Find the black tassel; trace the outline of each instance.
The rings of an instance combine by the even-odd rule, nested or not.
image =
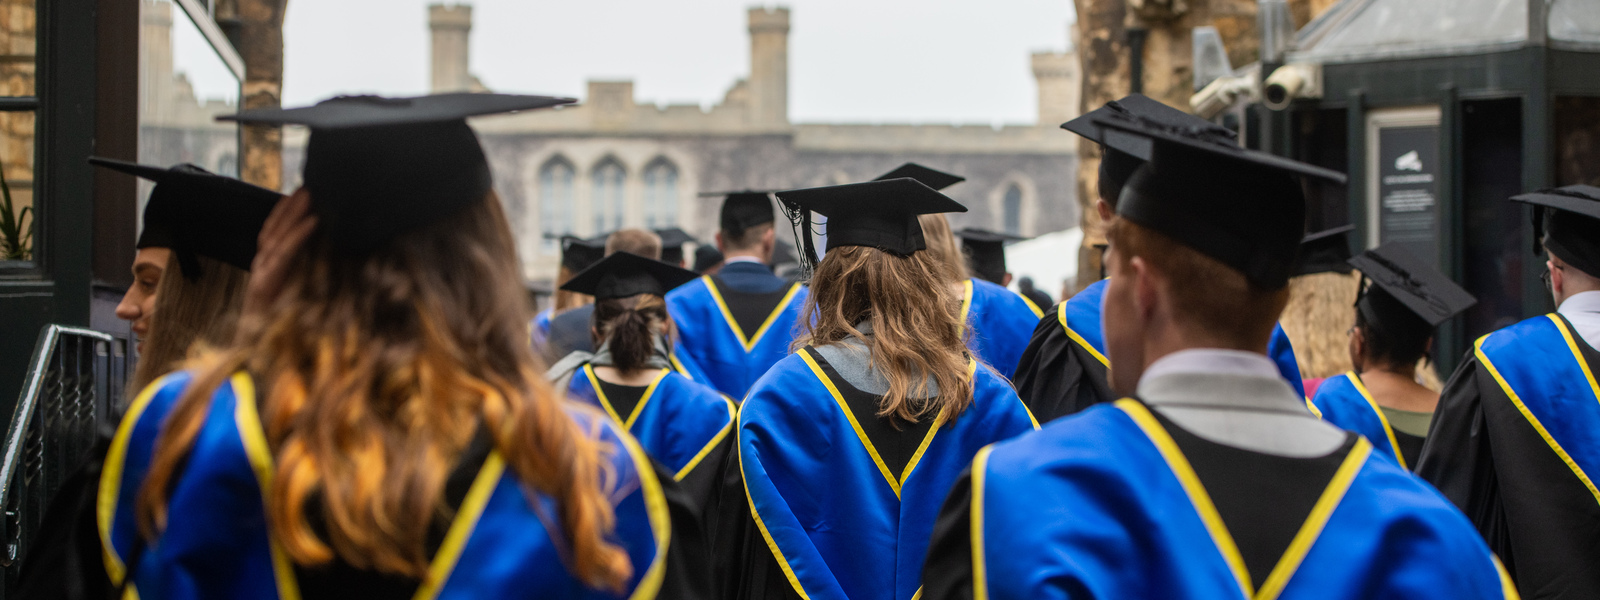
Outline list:
[[[812,237],[811,211],[780,199],[780,204],[792,228],[795,238],[796,247],[799,251],[799,270],[798,277],[800,282],[809,282],[813,275],[818,260]]]

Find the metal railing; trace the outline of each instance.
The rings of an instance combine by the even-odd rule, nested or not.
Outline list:
[[[0,563],[13,576],[50,502],[66,479],[82,464],[101,430],[113,427],[124,403],[122,397],[128,374],[129,358],[120,341],[109,334],[87,329],[50,325],[41,331],[7,432],[0,473]]]

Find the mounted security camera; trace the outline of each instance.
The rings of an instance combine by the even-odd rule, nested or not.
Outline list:
[[[1265,80],[1263,91],[1263,104],[1271,110],[1278,111],[1286,109],[1297,98],[1320,98],[1322,94],[1322,81],[1320,65],[1311,63],[1291,63],[1278,68]]]

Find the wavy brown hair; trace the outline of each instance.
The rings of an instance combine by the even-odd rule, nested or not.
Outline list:
[[[847,246],[829,250],[817,267],[800,322],[810,324],[793,344],[795,348],[833,344],[855,336],[870,347],[872,367],[887,378],[890,390],[883,396],[878,414],[916,422],[945,408],[947,423],[971,405],[973,395],[958,300],[947,280],[944,268],[929,252],[921,251],[902,257],[869,247]],[[854,324],[870,322],[873,335],[864,335]],[[937,384],[938,396],[931,396],[927,383],[930,378]]]
[[[528,345],[529,308],[519,283],[513,240],[498,200],[493,195],[456,215],[401,236],[367,256],[350,256],[337,251],[324,234],[316,233],[292,259],[282,291],[261,323],[241,323],[241,343],[196,364],[194,379],[162,427],[148,476],[139,492],[137,508],[142,535],[152,540],[167,526],[169,492],[209,410],[214,390],[235,372],[246,369],[258,383],[261,418],[273,456],[273,476],[264,496],[271,533],[297,565],[320,565],[338,557],[354,567],[417,578],[426,576],[428,532],[449,519],[444,494],[445,482],[480,426],[530,495],[537,491],[556,499],[559,539],[570,571],[591,586],[620,589],[633,570],[625,551],[606,540],[616,521],[609,494],[616,485],[607,455],[616,452],[579,426],[539,374],[543,369]]]
[[[924,252],[936,261],[950,281],[957,283],[965,282],[970,276],[967,269],[965,255],[944,214],[925,214],[918,217],[926,245]]]
[[[609,341],[609,349],[613,362],[612,366],[621,371],[630,371],[643,368],[654,352],[654,336],[657,331],[666,333],[669,345],[674,335],[674,329],[663,297],[655,294],[639,294],[631,297],[598,300],[590,319],[596,347]]]
[[[218,260],[196,255],[194,264],[200,271],[192,281],[182,273],[177,252],[172,252],[157,288],[149,334],[129,388],[139,392],[160,376],[178,369],[192,350],[226,347],[233,340],[249,277],[249,272]]]

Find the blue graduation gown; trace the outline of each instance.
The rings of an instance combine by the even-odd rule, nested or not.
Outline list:
[[[769,368],[788,355],[806,293],[804,286],[792,282],[787,294],[761,326],[753,332],[741,331],[711,276],[706,276],[670,291],[665,298],[678,332],[678,345],[693,363],[705,371],[711,386],[732,398],[742,400],[750,386]]]
[[[586,363],[570,377],[569,396],[600,408],[637,439],[646,452],[681,480],[703,464],[712,470],[720,463],[717,459],[705,460],[730,433],[736,412],[734,404],[714,389],[695,383],[677,372],[662,368],[630,414],[620,415],[605,396],[591,364]]]
[[[1009,379],[1014,375],[1018,360],[1027,346],[1033,330],[1042,316],[1042,312],[1024,297],[989,281],[973,278],[963,283],[962,319],[971,330],[968,346],[976,356]]]
[[[543,352],[543,349],[548,339],[553,309],[547,308],[537,313],[533,320],[531,326],[533,346],[537,352]]]
[[[1049,315],[1039,321],[1026,348],[1019,359],[1014,379],[1019,396],[1042,423],[1076,413],[1096,404],[1116,400],[1107,381],[1109,362],[1105,354],[1102,317],[1102,304],[1109,279],[1103,279],[1092,284],[1070,299],[1056,304]],[[1304,396],[1304,386],[1290,341],[1280,326],[1275,326],[1267,352],[1285,379],[1299,395]]]
[[[269,534],[263,507],[263,483],[273,474],[272,457],[257,412],[254,385],[249,375],[238,373],[216,391],[196,443],[169,499],[169,526],[155,542],[146,544],[138,533],[134,510],[137,493],[147,473],[160,426],[189,383],[192,375],[181,371],[158,380],[135,399],[112,441],[100,484],[99,525],[108,571],[114,584],[129,580],[138,597],[154,599],[224,598],[256,599],[297,598],[300,594],[296,569]],[[662,485],[644,452],[631,437],[610,426],[604,417],[576,408],[568,414],[617,450],[609,466],[622,496],[615,498],[616,529],[612,540],[623,547],[634,565],[633,576],[620,596],[587,588],[566,571],[560,550],[542,516],[560,511],[554,500],[539,493],[531,501],[522,484],[494,451],[481,466],[429,568],[436,575],[421,583],[418,598],[577,598],[654,597],[662,584],[672,525]]]
[[[1600,598],[1600,490],[1595,482],[1600,475],[1600,353],[1579,336],[1563,315],[1553,313],[1525,320],[1477,339],[1472,352],[1446,384],[1415,470],[1457,505],[1471,519],[1490,546],[1503,559],[1521,591],[1530,598]]]
[[[1037,425],[1003,378],[973,361],[968,368],[973,375],[974,403],[950,423],[938,418],[904,468],[891,470],[846,402],[836,384],[807,349],[780,362],[756,383],[740,411],[738,462],[750,516],[771,556],[734,557],[745,561],[775,561],[794,594],[814,600],[908,600],[916,594],[932,522],[952,484],[979,447],[1036,429]]]
[[[1310,408],[1323,419],[1343,429],[1363,435],[1372,443],[1377,452],[1397,462],[1403,468],[1409,468],[1410,462],[1401,450],[1401,444],[1397,436],[1406,435],[1394,429],[1357,374],[1350,372],[1329,378],[1319,387],[1316,396],[1310,400]]]
[[[1273,570],[1256,590],[1239,552],[1204,487],[1166,429],[1142,403],[1123,399],[1050,424],[1042,431],[984,449],[973,461],[967,497],[952,499],[945,509],[967,511],[969,527],[951,528],[970,536],[970,549],[954,554],[969,566],[972,597],[1002,599],[1092,598],[1287,599],[1426,598],[1495,599],[1516,597],[1497,561],[1466,520],[1431,488],[1390,461],[1370,459],[1371,445],[1358,438]],[[929,599],[962,596],[961,590],[929,589]]]

